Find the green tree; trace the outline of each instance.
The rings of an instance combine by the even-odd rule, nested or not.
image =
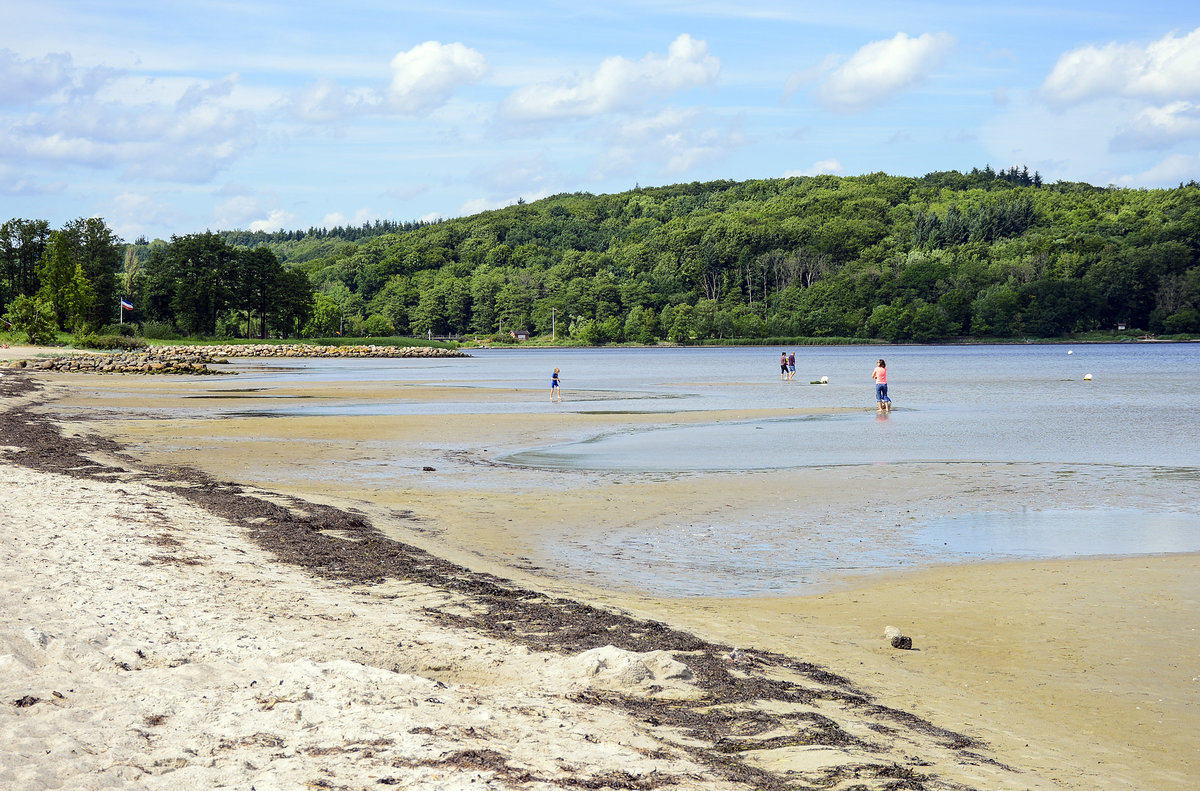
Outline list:
[[[676,307],[672,314],[671,323],[667,333],[668,340],[677,343],[685,344],[691,342],[695,336],[694,321],[694,308],[690,305],[684,304]]]
[[[283,269],[278,276],[273,294],[273,302],[267,313],[267,321],[270,328],[276,331],[283,337],[292,337],[299,334],[314,310],[314,289],[307,276],[302,271]]]
[[[82,315],[83,319],[94,326],[110,323],[119,313],[119,276],[123,261],[123,246],[121,241],[100,218],[82,218],[67,224],[65,229],[74,245],[73,254],[80,267],[94,297]]]
[[[12,300],[5,315],[5,320],[10,323],[14,331],[24,333],[30,344],[46,344],[55,338],[56,317],[53,308],[39,298],[22,294]]]
[[[272,311],[272,307],[282,295],[284,269],[273,252],[264,246],[252,249],[238,251],[236,265],[237,276],[234,288],[237,309],[244,311],[247,317],[247,335],[250,335],[251,318],[255,313],[258,317],[258,337],[265,338],[268,334],[268,314]]]
[[[230,309],[240,307],[237,298],[240,287],[238,251],[225,243],[219,235],[209,232],[173,238],[157,255],[153,250],[147,264],[147,292],[144,299],[152,318],[171,321],[187,334],[215,335],[218,317]]]
[[[872,336],[884,339],[890,342],[895,342],[909,338],[914,315],[912,309],[898,302],[887,305],[877,305],[870,314],[867,323],[868,331]]]
[[[971,335],[983,336],[1009,337],[1021,331],[1019,319],[1020,302],[1016,291],[1008,285],[994,285],[979,295],[972,303]]]
[[[46,220],[36,220],[13,219],[0,224],[0,310],[19,295],[33,295],[39,288],[36,271],[49,240],[51,230]]]
[[[410,332],[410,314],[418,302],[420,295],[411,278],[403,275],[392,276],[370,303],[370,311],[386,317],[392,324],[397,333],[406,334]]]
[[[316,293],[313,300],[313,308],[306,324],[304,324],[303,334],[308,337],[334,337],[339,333],[341,328],[342,314],[340,306],[334,298],[324,293]]]
[[[59,329],[78,330],[85,321],[95,302],[95,293],[90,282],[84,273],[82,262],[77,254],[76,240],[72,231],[58,231],[52,233],[48,245],[38,266],[38,278],[42,285],[38,293],[39,298],[54,311]]]
[[[938,339],[944,338],[951,334],[950,330],[951,324],[943,311],[936,305],[932,305],[920,300],[913,305],[911,321],[909,327],[909,337],[916,342],[927,342]]]

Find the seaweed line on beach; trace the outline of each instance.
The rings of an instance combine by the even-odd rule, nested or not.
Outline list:
[[[985,746],[972,738],[935,725],[911,713],[879,705],[844,678],[812,664],[771,652],[734,652],[730,646],[712,643],[657,621],[640,619],[568,599],[551,597],[490,574],[476,572],[385,536],[360,514],[272,492],[270,501],[235,483],[217,481],[195,469],[143,464],[124,454],[119,444],[105,438],[64,436],[50,415],[32,411],[40,385],[25,375],[0,378],[0,397],[21,397],[22,402],[0,413],[0,445],[9,446],[8,460],[33,469],[87,479],[132,478],[187,499],[211,513],[243,527],[250,538],[281,561],[348,584],[371,585],[394,579],[415,582],[465,598],[472,606],[448,611],[426,607],[427,615],[440,622],[497,637],[538,650],[573,654],[608,645],[638,653],[664,649],[689,667],[703,696],[698,700],[679,701],[592,691],[575,696],[579,702],[618,708],[649,726],[687,735],[688,743],[676,745],[727,779],[761,789],[836,788],[847,782],[871,779],[870,788],[943,790],[957,785],[885,760],[787,778],[748,764],[742,756],[750,752],[807,744],[852,749],[865,754],[881,752],[879,747],[846,732],[834,720],[815,713],[773,713],[754,706],[769,702],[800,705],[823,701],[871,718],[874,731],[890,734],[902,730],[928,737],[966,763],[985,763],[1012,770],[974,751]],[[655,779],[606,778],[603,787],[644,789],[676,784],[679,779],[662,776]],[[91,454],[130,464],[127,468],[94,461]]]

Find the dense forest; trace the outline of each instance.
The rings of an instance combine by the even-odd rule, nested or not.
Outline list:
[[[1046,338],[1125,326],[1162,335],[1200,333],[1200,186],[1194,182],[1167,190],[1131,190],[1056,181],[1015,168],[940,172],[913,179],[882,174],[680,184],[609,195],[565,194],[454,220],[268,234],[230,231],[120,247],[98,267],[81,253],[81,278],[92,281],[98,305],[83,314],[99,322],[119,291],[135,302],[137,317],[193,334],[366,335],[495,335],[515,329],[582,343],[730,340],[772,338],[866,338],[918,342],[959,337]],[[29,232],[36,221],[12,220],[0,229],[0,306],[18,295],[45,291],[46,260],[62,258],[60,280],[69,268],[70,251],[86,245],[88,219],[60,231]],[[55,315],[67,317],[59,300]]]

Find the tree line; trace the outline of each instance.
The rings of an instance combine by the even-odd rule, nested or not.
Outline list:
[[[10,323],[26,328],[31,339],[48,340],[57,329],[82,335],[120,331],[112,326],[124,321],[158,329],[152,335],[295,336],[302,333],[313,309],[313,290],[306,275],[283,266],[269,247],[233,247],[215,233],[196,234],[143,244],[143,256],[135,245],[125,245],[100,218],[81,218],[53,231],[45,220],[12,219],[0,226],[0,314]]]
[[[1100,188],[1073,182],[1044,183],[1040,175],[1016,167],[997,172],[990,168],[932,173],[918,179],[881,174],[682,184],[609,195],[563,194],[396,235],[383,235],[297,264],[317,288],[315,313],[368,318],[401,334],[494,334],[503,328],[594,343],[809,337],[926,341],[959,337],[1053,337],[1122,326],[1163,334],[1200,333],[1200,187],[1193,182],[1167,191]]]
[[[499,335],[516,329],[586,344],[614,342],[689,342],[795,337],[928,341],[961,337],[1053,337],[1125,326],[1162,335],[1200,333],[1200,184],[1155,190],[1104,188],[1073,182],[1045,183],[1040,174],[1015,168],[934,172],[918,178],[880,174],[678,184],[607,195],[571,193],[442,222],[365,225],[352,234],[212,232],[124,246],[100,220],[79,220],[53,232],[42,221],[12,220],[0,231],[0,309],[19,295],[42,294],[61,326],[114,319],[118,293],[134,297],[137,316],[190,335]]]

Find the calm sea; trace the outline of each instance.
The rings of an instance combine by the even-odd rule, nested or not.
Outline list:
[[[1161,507],[1108,505],[1084,510],[1021,507],[932,520],[917,526],[901,548],[831,543],[829,550],[798,554],[784,522],[730,525],[681,523],[548,543],[538,554],[560,568],[586,570],[596,583],[645,589],[660,595],[754,595],[801,592],[838,574],[890,568],[931,556],[942,562],[1017,558],[1200,551],[1200,517],[1190,498],[1200,483],[1200,397],[1197,379],[1200,344],[1114,344],[911,347],[592,349],[499,349],[474,351],[468,360],[336,360],[243,364],[239,384],[343,383],[349,394],[360,381],[388,381],[439,387],[439,397],[430,401],[364,405],[304,403],[270,412],[299,415],[518,413],[654,413],[662,418],[646,426],[644,420],[565,444],[521,449],[496,460],[520,468],[656,474],[781,470],[819,466],[972,462],[1070,465],[1074,469],[1128,469],[1145,478],[1150,500],[1161,493]],[[886,358],[894,410],[890,416],[876,415],[871,371],[880,357]],[[779,352],[796,352],[797,370],[793,382],[779,380]],[[560,367],[565,401],[549,403],[550,373]],[[712,419],[679,421],[675,415],[712,411]],[[776,412],[749,420],[737,415],[756,408]],[[1086,483],[1102,493],[1106,472]],[[480,387],[499,390],[503,396],[479,398]]]
[[[336,382],[389,381],[438,385],[442,396],[428,403],[296,406],[276,413],[314,415],[502,412],[661,413],[663,423],[553,448],[530,449],[504,459],[513,464],[600,470],[659,471],[766,469],[811,465],[949,460],[1107,463],[1195,467],[1200,464],[1200,344],[1096,344],[1072,346],[826,347],[815,348],[529,349],[477,350],[466,360],[328,360],[293,362],[242,376],[239,383]],[[669,417],[675,412],[781,408],[846,410],[744,422],[722,421],[699,425],[674,425]],[[565,401],[556,405],[534,394],[484,401],[468,396],[476,388],[549,390],[550,373],[560,367]],[[880,357],[886,358],[894,412],[889,419],[876,416],[871,372]],[[791,382],[779,381],[779,352],[796,351],[797,371]]]

